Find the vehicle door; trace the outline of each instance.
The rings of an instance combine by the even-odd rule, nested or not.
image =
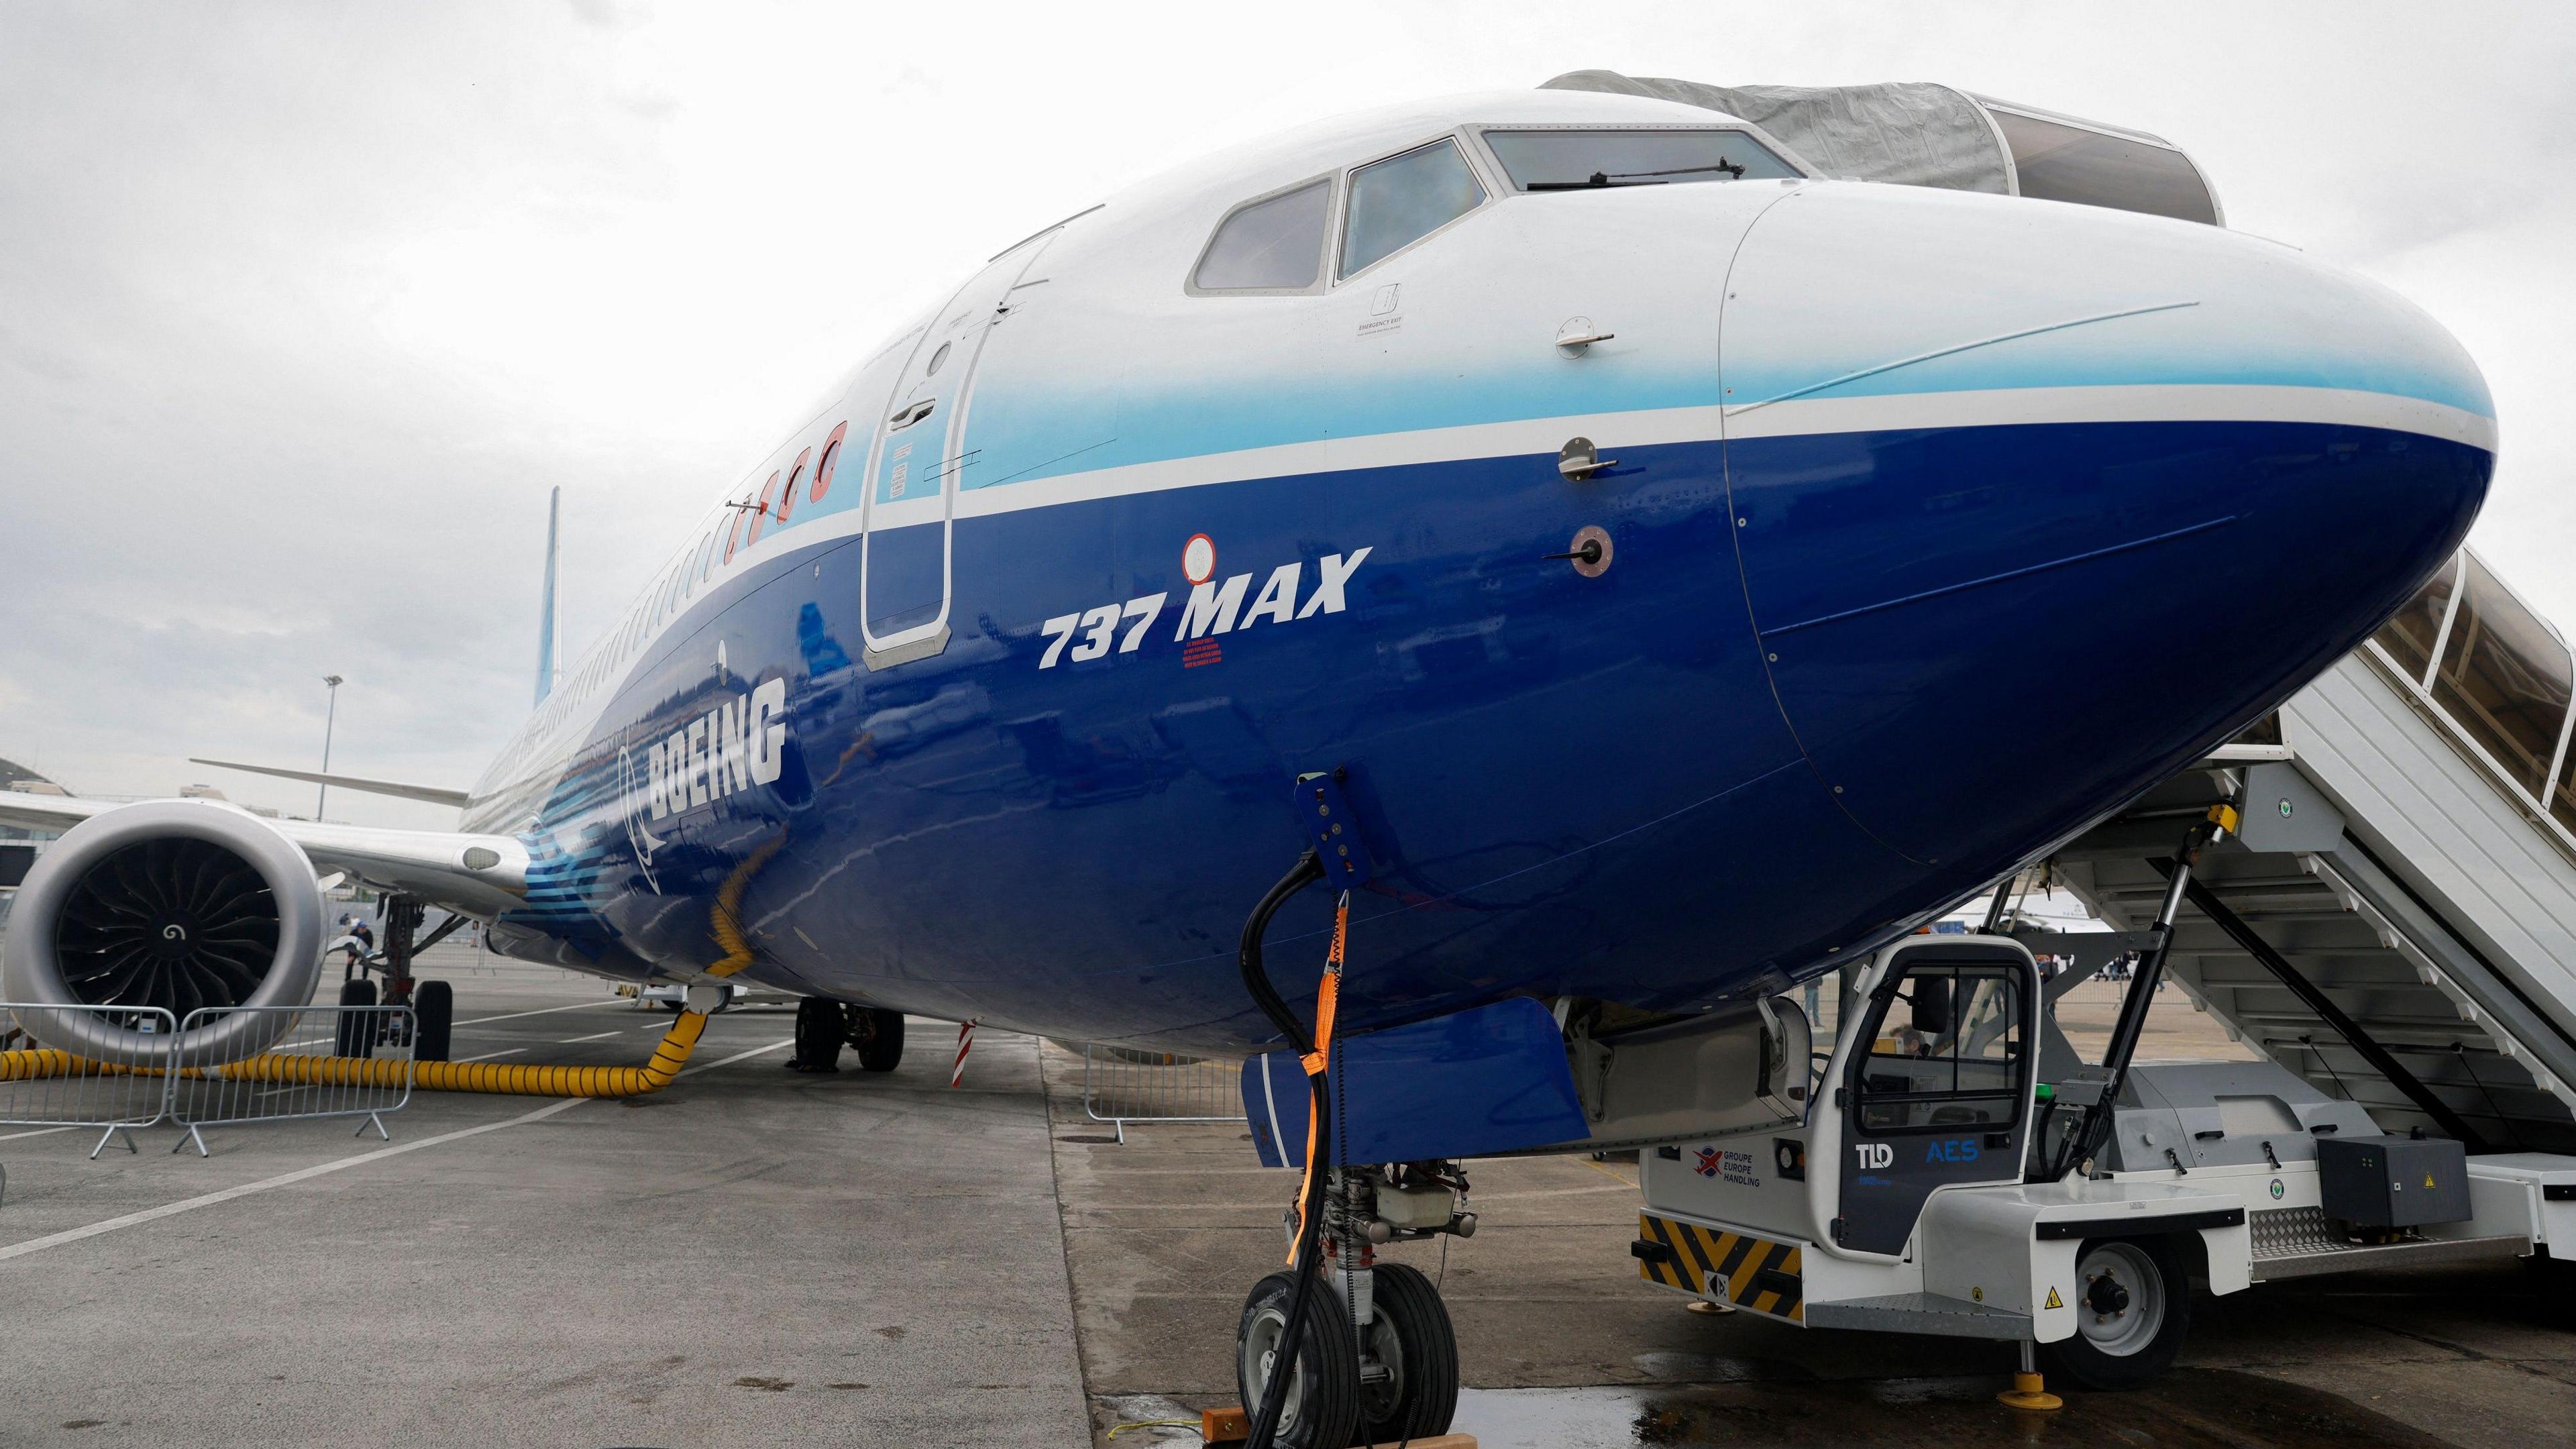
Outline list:
[[[1902,1253],[1927,1198],[1940,1187],[2020,1183],[2031,1096],[2038,993],[2035,972],[2027,955],[2003,943],[1932,942],[1899,953],[1868,999],[1842,1082],[1845,1127],[1836,1240],[1844,1248],[1886,1254]]]
[[[940,653],[948,642],[953,522],[961,474],[976,461],[964,451],[966,401],[979,359],[991,334],[1014,311],[1013,289],[1058,232],[1051,230],[1003,254],[958,290],[924,328],[879,413],[868,465],[861,548],[862,630],[865,665],[875,670]]]

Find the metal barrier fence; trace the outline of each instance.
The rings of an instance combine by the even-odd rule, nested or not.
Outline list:
[[[242,1062],[178,1073],[171,1080],[170,1119],[188,1130],[173,1152],[192,1144],[209,1156],[201,1128],[275,1120],[363,1117],[358,1136],[372,1125],[386,1141],[391,1139],[381,1116],[405,1106],[411,1097],[412,1073],[404,1070],[393,1083],[376,1084],[322,1065],[330,1057],[411,1060],[416,1021],[409,1006],[200,1007],[180,1022],[182,1036],[230,1015],[255,1012],[287,1017],[288,1023],[268,1051]]]
[[[1140,1050],[1093,1042],[1085,1044],[1083,1106],[1090,1119],[1113,1124],[1122,1145],[1126,1123],[1244,1122],[1241,1094],[1241,1063]]]
[[[42,1039],[70,1039],[67,1022],[76,1017],[175,1040],[173,1015],[165,1009],[58,1005],[0,1002],[0,1125],[46,1128],[96,1128],[102,1133],[89,1155],[93,1159],[121,1134],[130,1152],[136,1150],[130,1131],[162,1121],[169,1111],[169,1078],[164,1067],[124,1068],[88,1061],[37,1045]]]
[[[264,1121],[361,1116],[389,1141],[382,1116],[409,1103],[412,1074],[406,1069],[384,1084],[324,1065],[329,1058],[368,1057],[410,1062],[415,1025],[410,1007],[342,1006],[199,1008],[178,1022],[164,1009],[0,1002],[0,1126],[101,1129],[92,1158],[121,1135],[130,1152],[137,1150],[131,1132],[167,1120],[188,1129],[173,1152],[192,1144],[209,1156],[201,1128]],[[224,1016],[251,1011],[282,1018],[274,1044],[260,1055],[229,1065],[181,1068],[182,1042]],[[163,1039],[171,1045],[150,1065],[125,1067],[84,1059],[38,1043],[75,1037],[66,1025],[75,1017]]]

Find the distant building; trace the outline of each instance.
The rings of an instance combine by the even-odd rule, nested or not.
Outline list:
[[[44,844],[59,837],[60,831],[24,828],[0,822],[0,931],[4,931],[16,888]],[[0,758],[0,790],[61,797],[71,794],[64,787],[28,768]]]
[[[61,785],[29,768],[0,757],[0,790],[65,798],[72,793]],[[28,829],[0,823],[0,841],[48,841],[58,837],[58,831]]]

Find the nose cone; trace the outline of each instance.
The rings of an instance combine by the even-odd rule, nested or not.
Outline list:
[[[2286,696],[2358,643],[2457,547],[2484,496],[2495,447],[2492,406],[2477,368],[2443,328],[2387,290],[2311,262],[2296,250],[2202,226],[2082,207],[1893,187],[1821,185],[1790,195],[1756,225],[1730,274],[1722,343],[1730,479],[1749,599],[1783,713],[1844,810],[1898,854],[1971,874],[2000,867],[2134,796]]]

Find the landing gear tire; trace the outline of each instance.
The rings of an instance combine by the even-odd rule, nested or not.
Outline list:
[[[2189,1280],[2180,1256],[2168,1238],[2086,1240],[2078,1253],[2074,1308],[2080,1325],[2076,1335],[2038,1348],[2050,1371],[2099,1392],[2141,1388],[2165,1371],[2176,1358],[2189,1329]]]
[[[1306,1286],[1310,1296],[1301,1336],[1303,1343],[1274,1434],[1274,1449],[1342,1449],[1360,1441],[1360,1383],[1348,1311],[1320,1281]],[[1248,1297],[1238,1328],[1237,1375],[1239,1394],[1248,1416],[1257,1416],[1275,1368],[1289,1357],[1284,1345],[1288,1316],[1303,1278],[1284,1270],[1261,1278]]]
[[[900,1011],[876,1008],[851,1008],[847,1039],[857,1050],[861,1069],[874,1073],[892,1072],[900,1065],[905,1045],[905,1017]]]
[[[414,986],[413,1003],[415,1025],[413,1056],[415,1061],[447,1061],[452,1050],[453,994],[451,984],[443,981],[421,981]]]
[[[1361,1433],[1355,1444],[1373,1444],[1445,1435],[1454,1415],[1459,1381],[1459,1363],[1453,1326],[1439,1294],[1425,1275],[1410,1266],[1380,1262],[1373,1271],[1373,1320],[1363,1335],[1372,1358],[1390,1371],[1387,1379],[1361,1385]]]
[[[367,1057],[372,1055],[377,1017],[372,1013],[341,1014],[336,1025],[335,1054],[341,1057]],[[339,992],[339,1004],[344,1007],[371,1007],[377,1004],[377,987],[371,979],[360,978],[344,981]]]
[[[791,1070],[814,1073],[837,1073],[837,1059],[848,1029],[847,1009],[840,1002],[818,997],[806,997],[799,1001],[793,1034],[793,1053],[786,1066]]]

